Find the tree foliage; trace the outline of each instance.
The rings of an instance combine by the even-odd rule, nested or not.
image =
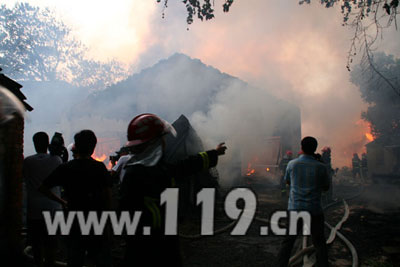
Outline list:
[[[103,63],[86,58],[87,48],[73,37],[71,33],[71,29],[61,21],[57,19],[55,15],[51,10],[34,7],[26,3],[18,3],[12,8],[8,8],[4,5],[0,5],[0,65],[5,73],[18,80],[28,80],[49,81],[58,79],[70,82],[77,85],[90,86],[96,88],[103,87],[124,74],[124,71],[118,63],[114,61]]]
[[[343,16],[343,26],[347,26],[353,29],[353,37],[348,52],[348,58],[347,67],[350,72],[350,67],[354,57],[357,53],[361,52],[363,57],[367,59],[370,65],[374,64],[370,59],[370,55],[375,48],[376,42],[379,38],[383,39],[383,33],[384,29],[394,26],[397,30],[397,19],[399,0],[321,0],[320,3],[329,8],[337,4],[340,5]],[[300,0],[300,4],[312,2],[310,0]]]
[[[189,25],[193,23],[194,19],[195,18],[197,14],[197,18],[202,21],[205,19],[205,20],[209,20],[214,18],[214,0],[213,0],[211,4],[211,0],[183,0],[182,3],[186,5],[187,13],[187,18],[186,20]],[[234,1],[235,0],[224,0],[224,2],[222,6],[224,12],[229,12],[230,8]],[[165,9],[166,8],[168,7],[168,0],[157,0],[158,3],[163,3]],[[163,15],[164,17],[164,13],[163,11]]]
[[[355,56],[361,52],[364,60],[367,60],[370,65],[373,66],[370,55],[374,49],[374,46],[379,36],[383,37],[383,30],[390,27],[394,24],[397,30],[397,24],[396,17],[398,13],[399,0],[319,0],[320,4],[325,6],[326,8],[330,8],[336,5],[340,5],[343,16],[343,26],[348,26],[354,30],[354,34],[349,47],[346,66],[349,72]],[[199,20],[209,20],[214,18],[214,1],[208,0],[183,0],[182,2],[186,5],[187,11],[187,24],[193,23],[196,13]],[[235,0],[224,0],[223,5],[223,11],[227,13]],[[310,4],[312,0],[299,0],[299,4]],[[168,0],[157,0],[158,3],[163,2],[166,9],[168,6]],[[375,66],[374,70],[379,71]],[[400,91],[400,87],[395,89]]]
[[[383,80],[381,76],[369,68],[365,68],[361,63],[351,72],[352,82],[359,87],[363,100],[369,104],[368,110],[362,113],[362,118],[371,124],[371,133],[381,141],[387,143],[393,138],[400,138],[400,99],[398,93],[391,88],[387,82]],[[383,53],[377,53],[373,55],[375,64],[392,84],[398,87],[400,86],[400,59],[396,58],[391,55],[387,55]]]

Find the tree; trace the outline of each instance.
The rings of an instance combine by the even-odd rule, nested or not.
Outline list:
[[[350,72],[354,57],[360,52],[362,55],[362,61],[380,76],[385,82],[389,82],[380,71],[378,67],[375,66],[371,55],[375,48],[374,46],[380,35],[383,39],[383,30],[394,25],[397,31],[397,22],[396,17],[399,12],[397,9],[399,4],[399,0],[320,0],[320,3],[328,9],[336,5],[340,5],[343,16],[343,26],[347,26],[354,30],[354,34],[349,47],[346,67]],[[185,0],[182,2],[186,5],[187,11],[187,24],[193,23],[193,16],[197,14],[198,19],[202,21],[204,19],[209,20],[214,18],[214,0],[212,5],[210,0]],[[235,0],[225,0],[223,4],[223,11],[227,13]],[[400,88],[389,83],[389,86],[400,94]],[[299,0],[299,4],[310,4],[312,0]],[[167,9],[168,0],[163,0],[164,6]],[[161,0],[156,0],[159,4]]]
[[[123,69],[116,61],[111,61],[103,63],[85,58],[87,49],[83,44],[75,39],[71,34],[71,29],[61,21],[57,19],[51,10],[34,7],[26,3],[18,3],[12,8],[8,8],[4,5],[0,5],[0,66],[3,68],[4,72],[18,80],[30,80],[49,81],[58,79],[63,80],[79,85],[91,86],[97,88],[106,85],[115,79],[124,75]]]
[[[383,38],[383,30],[394,25],[397,31],[397,22],[396,17],[399,11],[397,9],[399,4],[399,0],[321,0],[321,4],[328,8],[332,7],[338,3],[341,7],[341,11],[343,15],[343,26],[347,26],[354,30],[354,32],[348,52],[348,58],[347,67],[350,72],[350,66],[353,61],[354,56],[360,51],[363,53],[362,57],[371,65],[373,65],[371,54],[379,37]],[[307,3],[309,4],[312,0],[301,0],[299,4]]]
[[[214,18],[214,11],[213,7],[214,5],[214,0],[212,4],[211,5],[211,0],[183,0],[182,3],[186,5],[187,13],[188,14],[187,19],[187,24],[192,24],[194,20],[193,17],[197,15],[197,18],[201,20],[202,22],[205,18],[205,20],[209,20]],[[224,12],[229,12],[229,10],[234,1],[235,0],[224,0],[224,2],[222,6]],[[157,0],[158,4],[162,1],[164,5],[164,9],[168,7],[168,0]],[[164,16],[164,10],[163,12],[163,18]]]
[[[371,133],[379,140],[386,143],[393,138],[400,138],[400,99],[398,94],[374,71],[370,69],[366,69],[360,64],[351,72],[352,82],[359,87],[363,100],[370,105],[366,111],[362,113],[362,118],[371,124]],[[376,53],[374,56],[374,61],[376,65],[390,82],[399,88],[400,82],[400,59],[395,58],[391,55],[387,55],[383,53]]]

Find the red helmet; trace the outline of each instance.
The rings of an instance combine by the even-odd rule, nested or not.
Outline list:
[[[301,151],[298,151],[298,155],[303,155],[304,154],[303,150],[299,150]]]
[[[287,157],[288,156],[292,156],[293,154],[293,152],[289,150],[287,151],[286,152]]]
[[[155,138],[160,137],[165,134],[171,133],[176,137],[176,132],[172,125],[157,116],[153,114],[148,113],[144,113],[139,115],[132,119],[132,120],[129,124],[127,133],[127,137],[128,141],[126,146],[133,146],[137,145],[142,144]]]
[[[322,152],[331,152],[331,148],[329,146],[325,146],[322,150]]]

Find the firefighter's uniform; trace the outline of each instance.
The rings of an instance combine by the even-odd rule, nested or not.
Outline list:
[[[331,202],[333,199],[333,170],[331,160],[331,148],[329,147],[324,147],[322,150],[321,160],[326,166],[328,174],[329,180],[329,189],[325,194],[324,192],[326,198],[325,199],[325,204]]]
[[[281,194],[283,197],[286,196],[287,192],[287,186],[284,178],[286,170],[288,164],[292,159],[293,155],[291,151],[287,151],[285,156],[284,156],[279,164],[279,168],[281,172],[280,183]]]
[[[155,166],[131,165],[126,167],[126,173],[123,180],[122,187],[121,206],[122,210],[127,210],[131,212],[138,211],[142,211],[141,219],[138,226],[136,235],[127,237],[126,257],[125,259],[127,266],[181,266],[181,260],[179,249],[178,236],[164,236],[165,222],[165,207],[160,207],[160,195],[166,188],[173,187],[175,179],[181,179],[200,171],[206,169],[216,166],[218,157],[215,150],[205,152],[202,152],[197,155],[182,161],[175,165],[164,163],[162,159]],[[144,226],[151,226],[151,235],[147,236],[142,235]]]
[[[365,180],[367,178],[368,172],[368,167],[367,156],[364,152],[362,155],[361,164],[361,170],[362,178]]]
[[[136,116],[130,123],[128,127],[128,141],[126,146],[130,148],[133,155],[125,166],[125,173],[121,186],[121,194],[120,207],[122,211],[129,211],[132,217],[135,212],[142,212],[135,235],[128,235],[124,262],[126,266],[182,266],[177,235],[165,235],[165,207],[160,206],[160,198],[163,191],[167,188],[174,187],[175,181],[216,166],[218,155],[224,154],[226,148],[222,143],[214,150],[203,152],[174,164],[168,164],[163,159],[164,144],[162,136],[169,133],[176,136],[176,132],[172,125],[153,114],[146,113]],[[150,227],[150,234],[144,235],[144,227]]]
[[[353,178],[357,178],[356,177],[358,173],[359,177],[361,177],[361,173],[360,170],[361,166],[361,162],[357,153],[355,153],[353,154],[352,163],[352,170]]]

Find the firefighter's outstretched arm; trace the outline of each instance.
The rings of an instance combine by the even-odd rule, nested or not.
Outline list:
[[[198,153],[198,154],[181,161],[175,165],[172,166],[170,176],[176,178],[181,178],[189,176],[194,174],[203,170],[208,170],[208,169],[216,166],[218,161],[218,156],[224,155],[227,148],[224,143],[220,143],[216,148],[216,149]]]
[[[225,146],[225,142],[223,142],[219,144],[216,149],[218,155],[224,155],[226,150],[227,150],[227,147]]]

